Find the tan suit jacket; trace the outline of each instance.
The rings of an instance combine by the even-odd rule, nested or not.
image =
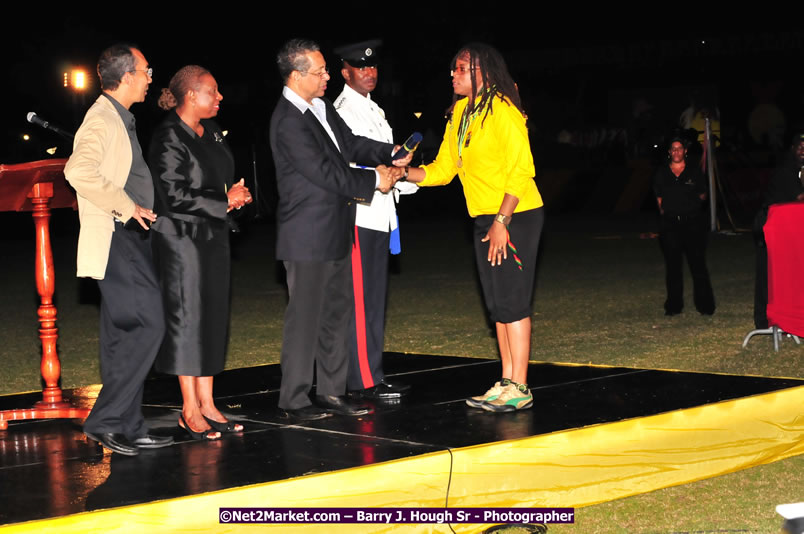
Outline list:
[[[115,218],[124,222],[132,217],[136,205],[123,189],[130,173],[132,161],[131,142],[122,119],[112,102],[102,94],[86,113],[84,120],[75,136],[73,152],[65,167],[65,177],[76,190],[79,208],[80,229],[77,259],[77,276],[104,279],[108,259]]]

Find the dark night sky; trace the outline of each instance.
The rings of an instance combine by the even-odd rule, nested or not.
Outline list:
[[[120,15],[41,12],[4,18],[5,31],[0,33],[4,79],[0,115],[0,162],[35,160],[18,139],[24,131],[34,136],[37,149],[57,143],[57,137],[24,122],[29,110],[72,131],[99,90],[96,84],[82,100],[61,87],[62,73],[71,65],[86,65],[92,73],[99,51],[116,40],[137,43],[156,71],[146,102],[134,108],[141,131],[148,131],[162,115],[156,106],[159,88],[166,86],[172,73],[185,64],[198,63],[213,71],[224,95],[219,122],[241,136],[229,139],[232,144],[258,142],[281,89],[274,61],[275,50],[289,37],[304,36],[319,41],[334,73],[326,96],[335,98],[342,84],[331,48],[342,43],[377,37],[385,41],[379,86],[375,97],[388,113],[398,133],[422,125],[413,123],[412,111],[426,111],[422,122],[436,131],[444,127],[441,113],[450,101],[449,60],[461,43],[472,40],[486,41],[501,49],[519,86],[532,121],[550,136],[565,122],[572,125],[618,123],[610,108],[616,96],[649,87],[650,91],[698,85],[714,87],[725,108],[750,109],[756,99],[757,87],[781,83],[782,89],[772,94],[792,117],[801,113],[802,101],[798,73],[790,68],[801,57],[804,33],[793,30],[777,31],[772,27],[737,25],[716,19],[659,24],[642,19],[625,24],[625,13],[587,14],[583,24],[568,16],[527,15],[488,7],[458,11],[452,7],[416,5],[408,24],[393,24],[386,15],[355,15],[357,5],[340,4],[292,22],[258,15],[251,9],[196,5],[180,18],[151,9],[124,16],[124,24],[111,22]],[[684,98],[668,106],[667,116],[677,117]],[[619,28],[610,21],[622,18]]]

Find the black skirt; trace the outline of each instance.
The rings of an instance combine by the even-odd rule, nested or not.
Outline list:
[[[156,261],[162,290],[166,324],[166,334],[155,363],[156,370],[167,374],[191,376],[213,376],[224,369],[229,327],[230,305],[230,255],[228,226],[222,225],[212,231],[210,239],[194,239],[188,235],[176,236],[153,232]]]

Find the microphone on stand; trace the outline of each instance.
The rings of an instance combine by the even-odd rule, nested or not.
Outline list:
[[[52,124],[48,121],[44,120],[37,116],[35,112],[29,112],[27,115],[28,122],[37,125],[41,127],[52,131],[70,140],[74,139],[74,135]]]

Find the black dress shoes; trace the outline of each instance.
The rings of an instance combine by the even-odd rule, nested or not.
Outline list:
[[[280,417],[299,421],[311,421],[330,417],[330,414],[318,407],[313,405],[309,405],[302,408],[296,409],[279,410]]]
[[[349,416],[361,416],[373,413],[373,409],[367,406],[360,404],[352,404],[344,396],[324,395],[317,395],[315,398],[315,404],[328,413]]]
[[[169,436],[160,436],[149,434],[144,435],[132,441],[136,447],[143,449],[155,449],[169,446],[174,444],[174,439]]]
[[[85,435],[89,438],[99,443],[104,447],[116,453],[127,456],[135,456],[139,454],[139,448],[130,440],[120,433],[102,433],[96,434],[85,431]]]
[[[352,396],[370,399],[384,400],[393,399],[398,399],[408,394],[410,390],[410,386],[406,384],[390,383],[384,380],[373,387],[350,392]]]

